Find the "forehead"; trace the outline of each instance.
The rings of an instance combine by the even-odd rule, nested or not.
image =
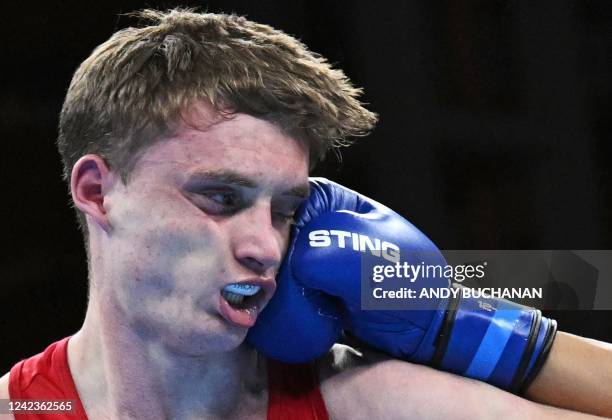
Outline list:
[[[153,171],[156,176],[169,175],[186,178],[192,173],[229,170],[262,180],[275,179],[283,179],[288,182],[300,182],[308,176],[308,148],[305,142],[292,137],[270,122],[240,113],[225,117],[220,116],[205,105],[200,105],[186,113],[183,121],[175,134],[155,144],[142,155],[134,169],[134,175],[146,171],[150,177]]]

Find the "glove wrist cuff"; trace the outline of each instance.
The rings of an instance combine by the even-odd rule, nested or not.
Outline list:
[[[461,375],[487,382],[515,393],[524,390],[535,377],[543,364],[554,339],[556,328],[556,322],[542,316],[539,310],[523,306],[506,300],[489,298],[462,298],[460,294],[449,303],[436,343],[436,350],[431,361],[432,366]]]

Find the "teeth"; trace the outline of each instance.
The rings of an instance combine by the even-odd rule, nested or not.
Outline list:
[[[230,292],[223,290],[222,295],[229,303],[234,304],[241,304],[245,298],[245,296]]]
[[[230,304],[234,305],[238,305],[242,304],[247,297],[252,296],[258,293],[261,288],[262,287],[248,284],[241,284],[235,283],[227,286],[222,289],[222,295]]]
[[[243,297],[246,296],[252,296],[256,294],[261,288],[261,286],[257,286],[246,284],[231,284],[223,288],[223,292],[230,294],[238,295]]]

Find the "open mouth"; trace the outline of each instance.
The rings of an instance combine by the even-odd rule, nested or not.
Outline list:
[[[263,294],[263,290],[261,286],[257,286],[248,284],[231,284],[222,289],[221,293],[223,297],[229,304],[232,308],[242,310],[257,306],[257,304]]]
[[[263,287],[258,285],[243,283],[235,283],[226,286],[221,290],[220,297],[220,313],[225,319],[238,326],[247,328],[252,327],[255,323],[260,310],[265,302],[266,293]]]

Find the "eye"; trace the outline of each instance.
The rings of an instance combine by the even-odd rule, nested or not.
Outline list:
[[[295,224],[295,219],[294,221],[295,213],[296,212],[288,213],[278,212],[274,212],[273,215],[276,219],[282,223],[291,225]]]
[[[211,192],[209,193],[204,193],[203,195],[214,202],[224,206],[233,206],[237,203],[236,195],[232,192]]]
[[[213,190],[205,190],[192,194],[193,200],[197,205],[199,207],[204,211],[211,214],[232,214],[238,211],[242,206],[242,202],[238,194],[232,190],[221,190],[215,189]]]
[[[275,221],[284,225],[291,225],[295,224],[295,216],[299,207],[301,203],[301,200],[290,199],[288,200],[280,200],[273,204],[272,209],[272,215]]]

